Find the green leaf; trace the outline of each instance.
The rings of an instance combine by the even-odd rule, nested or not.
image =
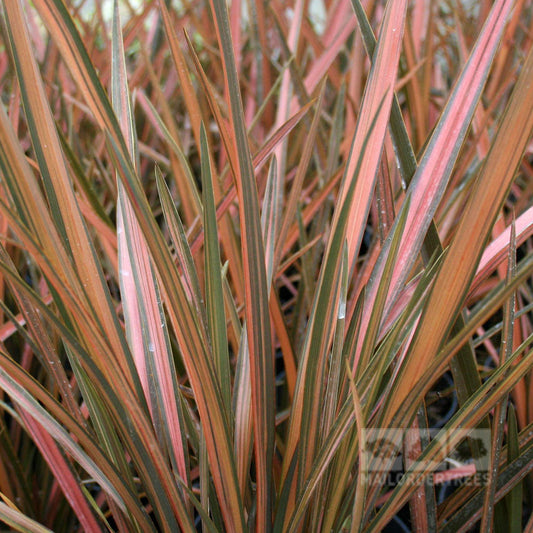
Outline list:
[[[201,130],[201,150],[202,184],[204,214],[205,254],[205,285],[208,326],[215,365],[221,389],[228,420],[231,420],[231,378],[224,301],[222,284],[219,242],[212,182],[212,177],[209,158],[209,150],[206,133],[202,123]]]
[[[518,533],[522,531],[523,501],[523,492],[522,481],[517,481],[509,493],[506,498],[509,520],[509,533]],[[512,404],[509,404],[507,417],[508,427],[507,439],[508,443],[507,449],[508,449],[507,463],[510,465],[520,458],[520,454],[519,437],[515,412]]]

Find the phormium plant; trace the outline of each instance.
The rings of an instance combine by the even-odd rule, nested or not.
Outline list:
[[[200,1],[192,0],[2,0],[0,46],[0,519],[3,531],[237,532],[450,531],[533,531],[531,487],[533,463],[533,206],[533,5],[525,0],[388,0]]]

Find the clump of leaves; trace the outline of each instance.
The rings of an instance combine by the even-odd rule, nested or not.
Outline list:
[[[433,2],[330,0],[271,2],[102,2],[52,0],[6,1],[2,3],[0,74],[0,273],[1,312],[0,387],[0,520],[16,531],[381,531],[389,524],[420,531],[463,531],[475,526],[521,531],[532,504],[526,485],[533,465],[532,308],[533,89],[532,10],[527,1]]]

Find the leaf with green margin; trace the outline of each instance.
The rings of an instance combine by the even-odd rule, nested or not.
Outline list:
[[[451,358],[455,355],[462,345],[481,324],[485,322],[487,316],[491,316],[494,312],[493,308],[483,308],[466,327],[447,344],[446,348],[442,350],[432,363],[416,386],[412,390],[406,400],[405,405],[408,405],[424,394],[428,383],[432,383],[435,375],[440,375],[444,372]],[[498,299],[499,300],[504,299],[520,284],[515,280],[510,288],[508,287],[495,291],[496,295],[492,300]],[[408,412],[404,411],[393,424],[399,425],[407,423]],[[520,274],[522,278],[527,277],[527,265]],[[523,343],[522,350],[527,346],[527,343]]]
[[[104,88],[87,52],[82,38],[63,0],[36,0],[32,3],[38,11],[46,28],[56,43],[58,49],[64,60],[96,121],[102,130],[108,132],[115,140],[118,150],[124,154],[128,153],[127,148],[119,126]]]
[[[354,409],[354,413],[356,425],[357,444],[358,456],[358,469],[352,515],[351,533],[355,533],[360,531],[364,520],[365,498],[367,491],[368,480],[366,478],[368,466],[366,460],[366,452],[362,444],[366,442],[366,417],[363,411],[360,398],[357,391],[351,369],[348,364],[347,360],[345,360],[348,377],[350,385],[350,394]]]
[[[178,194],[182,201],[182,208],[185,219],[189,225],[194,223],[200,213],[199,209],[200,207],[197,183],[191,179],[186,167],[185,157],[176,159],[171,152],[169,162],[173,172],[176,175],[175,184]],[[161,81],[155,71],[153,63],[145,49],[142,45],[139,50],[143,60],[150,81],[151,89],[151,99],[158,102],[168,130],[176,145],[181,145],[179,129],[175,119],[175,115],[161,85]],[[150,109],[148,104],[148,99],[144,97],[144,108],[150,115]],[[144,94],[138,91],[139,96]]]
[[[322,446],[316,455],[311,471],[305,485],[305,491],[301,494],[299,505],[303,513],[313,493],[319,480],[324,475],[331,461],[335,458],[339,448],[346,439],[355,421],[351,400],[347,399],[344,404],[340,404],[335,421]],[[410,331],[409,323],[414,323],[417,318],[424,299],[416,297],[412,299],[412,309],[408,316],[402,316],[391,332],[390,345],[394,346],[398,341],[394,340],[406,334],[404,330]],[[418,285],[417,290],[422,297],[427,286],[434,277],[429,269],[426,281]],[[342,472],[346,469],[344,460],[339,462],[342,467]],[[383,354],[391,353],[391,349],[384,349]],[[376,360],[381,361],[382,357],[376,355]],[[348,348],[347,353],[353,352],[353,344],[352,349]],[[373,376],[374,372],[369,370],[369,374]],[[332,512],[332,521],[336,518]],[[391,356],[389,363],[393,361]],[[336,484],[336,487],[343,487]],[[358,382],[358,387],[362,386]]]
[[[64,349],[76,380],[77,385],[88,411],[91,422],[99,444],[120,472],[125,484],[127,484],[131,491],[136,491],[136,486],[129,462],[125,456],[123,443],[121,442],[105,402],[102,398],[97,388],[87,375],[70,346],[63,342]],[[114,502],[109,500],[110,510],[119,524],[124,520],[121,511]],[[136,532],[140,532],[140,526],[130,513],[128,527]]]
[[[167,302],[167,312],[177,338],[189,378],[191,382],[201,419],[207,423],[204,427],[214,481],[222,512],[230,523],[234,522],[233,517],[241,514],[240,496],[237,489],[234,459],[230,441],[230,433],[222,408],[221,394],[211,357],[208,350],[207,334],[203,323],[192,307],[172,259],[143,192],[139,190],[129,161],[121,156],[121,152],[116,149],[117,166],[125,183],[133,188],[128,191],[136,201],[132,203],[136,211],[136,215],[150,248],[154,262],[162,281],[162,286]],[[109,138],[112,145],[114,139]]]
[[[417,162],[407,131],[397,97],[395,96],[392,103],[390,124],[392,138],[402,178],[406,185],[409,186],[417,169]],[[467,343],[459,352],[451,363],[452,371],[457,388],[458,397],[461,404],[481,383],[474,354],[472,348]],[[365,12],[359,0],[352,0],[352,6],[356,15],[368,56],[373,57],[376,44],[376,40]],[[426,264],[435,252],[441,254],[443,250],[434,221],[430,221],[422,246],[422,255]],[[464,321],[460,315],[454,325],[454,332],[460,330],[464,325]],[[365,329],[368,316],[363,317],[363,330]],[[372,309],[371,299],[365,308]]]
[[[506,501],[509,519],[508,521],[509,533],[519,533],[522,531],[523,501],[523,485],[521,481],[518,481],[506,497]],[[508,407],[507,426],[507,463],[509,466],[521,457],[517,422],[514,406],[510,403]]]
[[[392,229],[383,246],[388,248],[389,252],[386,258],[381,277],[370,313],[367,329],[364,333],[364,338],[361,344],[360,360],[356,369],[356,377],[360,376],[360,368],[364,369],[367,368],[378,339],[379,330],[386,304],[388,292],[391,284],[395,266],[398,260],[401,247],[401,243],[404,236],[407,218],[408,209],[410,204],[410,195],[408,192],[403,204],[405,207],[399,214]],[[379,379],[374,382],[374,387],[379,387]],[[370,395],[372,401],[376,388],[374,388]],[[383,373],[377,371],[376,376],[383,377]],[[373,405],[371,400],[367,406]],[[367,417],[369,413],[367,409],[366,413]],[[380,369],[384,372],[385,368]]]
[[[401,347],[409,337],[418,320],[423,308],[423,304],[434,276],[437,271],[444,256],[435,254],[420,277],[413,292],[401,314],[397,317],[373,354],[367,366],[362,373],[357,382],[358,388],[363,389],[364,402],[372,402],[372,397],[368,396],[371,385],[374,381],[375,376],[383,376],[394,360]],[[352,361],[355,356],[355,347],[348,351]],[[378,398],[374,397],[374,401],[377,406]]]
[[[409,188],[412,197],[409,207],[405,233],[400,247],[399,258],[395,266],[387,304],[386,313],[390,308],[407,278],[415,262],[434,214],[443,195],[457,157],[460,150],[489,72],[492,61],[499,43],[512,2],[511,0],[499,0],[494,5],[469,59],[447,102],[446,106],[426,148]],[[366,308],[372,309],[383,266],[388,254],[388,247],[384,245],[372,276],[373,282],[369,284],[367,295],[368,300]],[[363,331],[369,319],[368,313],[363,316]]]
[[[82,449],[77,441],[54,419],[52,415],[39,404],[40,400],[48,409],[55,405],[54,414],[62,415],[62,422],[71,422],[66,426],[78,438],[82,437],[81,441],[85,444],[91,438],[82,427],[77,424],[49,394],[43,387],[28,374],[4,352],[0,350],[0,386],[22,410],[29,414],[37,422],[95,479],[106,493],[124,510],[126,509],[121,488],[122,483],[116,484],[116,469],[109,465],[109,470],[104,473],[90,455]],[[94,443],[91,452],[96,450]]]
[[[315,101],[316,100],[311,100],[303,106],[274,132],[270,136],[253,156],[253,165],[255,170],[259,171],[264,163],[271,154],[275,153],[277,147],[286,139],[288,135],[305,116]],[[277,188],[281,185],[278,183]]]
[[[329,431],[335,419],[343,370],[344,351],[346,320],[346,310],[349,278],[348,273],[348,261],[346,245],[342,253],[341,275],[340,276],[341,281],[339,301],[337,313],[337,323],[332,348],[327,379],[326,389],[324,397],[324,404],[323,415],[319,432],[322,437],[322,443]],[[320,497],[318,501],[323,501]]]
[[[412,522],[417,531],[437,532],[437,515],[436,488],[434,483],[428,480],[416,492],[409,502],[411,512]],[[418,451],[428,446],[430,441],[430,428],[428,423],[428,419],[426,405],[422,404],[417,413],[416,420],[416,424],[410,428],[415,441],[407,443],[407,450]]]
[[[308,133],[306,139],[294,179],[291,186],[289,197],[286,202],[276,246],[274,263],[277,268],[281,260],[281,256],[288,232],[295,216],[298,203],[301,199],[301,195],[304,179],[307,174],[312,155],[315,148],[318,130],[324,99],[326,85],[325,80],[322,85],[314,116]]]
[[[54,270],[72,285],[77,282],[73,269],[69,268],[70,263],[62,241],[55,227],[35,175],[30,167],[3,106],[0,106],[0,164],[3,178],[2,182],[13,209],[18,214],[15,218],[17,225],[23,225],[44,250],[48,250],[50,259],[54,266]]]
[[[188,520],[179,494],[158,447],[153,441],[155,437],[145,414],[122,375],[116,372],[111,374],[114,383],[109,382],[96,363],[95,358],[84,350],[72,333],[19,277],[0,263],[0,270],[25,293],[28,299],[39,309],[41,314],[58,332],[66,344],[74,351],[88,376],[87,383],[99,383],[99,393],[113,417],[113,421],[120,433],[123,443],[137,467],[152,501],[155,506],[166,511],[162,512],[170,517],[173,509],[178,517]],[[53,410],[54,414],[64,422],[67,415],[62,408]],[[92,441],[77,433],[78,439],[94,448]],[[14,376],[17,367],[11,367],[9,374]],[[39,390],[32,392],[44,402],[42,395],[38,396]],[[56,404],[46,403],[49,410]],[[193,531],[182,521],[181,526]],[[97,347],[105,353],[106,349],[102,347]],[[135,514],[136,509],[127,508]],[[117,483],[115,476],[113,486]],[[167,493],[171,499],[167,499]],[[140,515],[136,514],[136,520]],[[144,522],[144,517],[140,523]]]
[[[148,248],[122,183],[117,179],[117,226],[119,253],[119,275],[126,332],[131,349],[160,442],[164,443],[176,473],[184,480],[189,481],[189,464],[183,418],[181,414],[180,392],[159,288]],[[123,41],[117,0],[115,0],[113,18],[111,76],[112,102],[132,159],[137,168],[138,162],[137,138],[128,85]]]
[[[86,531],[100,531],[100,526],[80,486],[80,479],[75,473],[69,461],[61,451],[48,430],[38,422],[25,410],[21,408],[20,416],[29,434],[47,463],[64,495],[74,512],[82,528]]]
[[[97,320],[107,336],[123,372],[133,382],[132,369],[128,361],[120,357],[123,353],[120,329],[112,305],[109,293],[90,238],[78,206],[62,152],[60,143],[44,89],[43,83],[33,54],[21,4],[17,2],[10,2],[5,5],[4,10],[12,55],[15,65],[30,135],[55,224],[79,277],[80,283],[76,289],[94,312]]]
[[[348,158],[346,162],[345,179],[341,188],[340,197],[345,198],[349,184],[354,180],[356,189],[352,199],[351,211],[346,234],[348,243],[350,271],[352,272],[360,248],[374,190],[379,163],[387,130],[394,93],[394,88],[398,67],[407,6],[407,0],[387,1],[381,24],[380,37],[375,50],[370,73],[367,81]],[[359,179],[355,168],[361,164],[360,174],[366,179]],[[364,152],[363,162],[359,163],[359,155]],[[363,152],[363,145],[368,147]],[[370,127],[375,121],[375,126]]]
[[[107,451],[121,470],[123,478],[130,483],[130,488],[135,485],[128,465],[123,454],[123,447],[120,443],[108,415],[107,409],[100,399],[93,385],[75,358],[71,356],[70,348],[65,346],[66,353],[83,397],[86,403],[101,444],[105,446]],[[85,331],[90,337],[93,343],[98,339],[96,326],[92,325],[92,318],[86,315],[84,306],[74,296],[69,288],[63,284],[63,280],[59,280],[56,272],[51,266],[47,257],[42,257],[40,251],[23,226],[19,226],[19,220],[12,217],[11,212],[3,205],[3,214],[10,222],[11,228],[16,231],[27,249],[32,252],[32,256],[43,270],[56,303],[58,307],[63,308],[63,316],[68,315],[69,309],[73,316],[84,317],[78,325],[83,324]],[[13,294],[18,298],[20,307],[29,309],[36,321],[35,325],[31,325],[29,329],[34,333],[41,328],[45,328],[35,310],[35,305],[20,288],[19,284],[23,283],[19,275],[10,270],[12,276],[16,276],[17,283],[13,283],[13,279],[8,276],[8,282],[12,287]],[[0,254],[3,260],[3,268],[8,267],[12,263],[6,251],[2,247]],[[113,369],[106,371],[112,375],[119,372],[113,362],[107,358],[102,359],[108,362]],[[53,369],[61,363],[52,357],[45,363]],[[75,302],[62,306],[67,295]],[[40,355],[44,358],[48,357],[46,353],[47,347],[43,346],[45,353]],[[38,345],[42,345],[44,338],[39,338]],[[106,347],[101,353],[107,353],[110,347]],[[63,300],[58,300],[60,293]],[[72,325],[69,319],[65,321]],[[58,373],[57,367],[53,372]],[[85,426],[85,420],[81,423]],[[114,502],[109,503],[114,506]]]
[[[423,314],[398,381],[397,393],[395,399],[396,405],[401,405],[439,349],[460,311],[483,250],[484,244],[514,178],[515,171],[520,161],[533,127],[533,92],[529,89],[533,79],[533,53],[529,53],[493,141],[491,148],[469,197],[467,205],[445,259],[432,287],[426,308]]]
[[[186,493],[200,516],[202,520],[202,528],[212,533],[218,533],[219,529],[215,525],[211,519],[209,514],[196,497],[193,491],[186,485],[182,483],[182,488]]]
[[[487,485],[485,494],[481,527],[482,531],[491,530],[495,525],[505,523],[505,517],[501,506],[495,507],[496,480],[497,480],[503,443],[508,398],[504,397],[494,408],[491,441],[491,448],[489,457]],[[503,312],[502,346],[501,345],[499,364],[503,364],[512,354],[515,322],[516,293],[512,293],[509,299],[504,305]],[[510,283],[516,274],[516,230],[513,218],[509,244],[506,283]]]
[[[194,392],[201,419],[205,421],[206,438],[213,478],[222,512],[229,524],[242,522],[242,508],[238,491],[229,429],[225,425],[221,409],[220,392],[217,386],[215,374],[206,347],[207,339],[204,326],[190,305],[169,251],[133,169],[123,137],[104,90],[73,21],[61,0],[37,0],[33,3],[37,8],[46,27],[57,44],[58,49],[99,125],[106,134],[114,164],[124,184],[137,218],[150,249],[154,263],[160,277],[170,320],[173,326]]]
[[[174,31],[169,12],[164,0],[159,0],[159,6],[166,36],[170,46],[171,56],[180,81],[181,90],[187,110],[187,116],[190,118],[198,152],[201,148],[201,137],[200,132],[202,116],[200,106],[197,98],[197,94],[191,81],[189,71],[178,40]]]
[[[417,162],[409,137],[398,100],[396,94],[393,99],[391,110],[391,132],[402,177],[408,186],[417,168]],[[361,33],[368,57],[373,58],[377,41],[364,9],[360,0],[351,0],[352,5]]]
[[[231,373],[229,357],[226,321],[221,273],[221,265],[215,203],[213,189],[209,149],[205,128],[202,123],[200,128],[201,146],[200,158],[201,166],[204,225],[205,257],[205,296],[207,312],[207,322],[210,335],[213,356],[228,420],[231,420]]]
[[[533,469],[533,458],[532,425],[530,424],[519,433],[515,433],[517,449],[515,454],[508,445],[504,450],[504,458],[507,450],[507,459],[502,461],[497,482],[496,500],[498,501],[511,494],[513,490],[521,489],[524,479]],[[445,505],[441,507],[441,512],[439,516],[439,530],[448,533],[454,533],[463,529],[468,530],[480,519],[483,505],[484,487],[477,487],[475,491],[470,487],[464,486],[446,500]],[[522,513],[518,517],[518,531],[522,531]],[[508,419],[511,425],[513,417],[516,423],[515,415],[510,415]],[[520,507],[523,502],[520,498]],[[514,459],[509,459],[512,454]],[[516,428],[511,430],[514,433]],[[512,428],[509,424],[508,429]]]
[[[509,393],[531,368],[533,364],[532,351],[522,356],[522,352],[529,346],[524,344],[506,361],[501,365],[465,403],[446,425],[440,431],[411,467],[407,469],[404,476],[373,519],[368,527],[368,531],[380,531],[408,499],[416,488],[418,482],[433,471],[435,465],[440,463],[450,451],[465,437],[469,430],[477,425],[492,409],[494,404],[499,401]]]
[[[335,421],[325,443],[315,455],[313,465],[306,480],[304,488],[298,498],[298,505],[292,505],[291,509],[286,508],[285,513],[290,509],[291,513],[290,519],[286,514],[283,518],[283,522],[279,519],[279,523],[288,523],[283,529],[284,532],[292,531],[296,530],[300,521],[303,517],[306,509],[319,481],[324,475],[355,421],[351,400],[348,400],[338,411]],[[282,487],[282,492],[289,489],[284,486],[288,483],[293,483],[292,477],[287,474]],[[297,457],[295,453],[294,458]]]
[[[320,383],[327,355],[327,349],[333,336],[337,313],[336,304],[332,299],[338,285],[347,220],[350,215],[350,205],[355,189],[355,180],[349,180],[345,197],[335,210],[331,233],[327,245],[307,326],[299,362],[297,382],[289,422],[288,435],[282,473],[282,489],[286,479],[288,468],[293,460],[293,456],[297,456],[299,464],[297,474],[292,482],[301,487],[304,479],[309,475],[318,439],[317,431],[311,428],[318,428],[321,397],[315,391],[316,384]],[[364,151],[367,145],[363,143],[363,149],[358,159],[358,165],[355,170],[356,175],[360,170]],[[287,507],[286,512],[293,516],[294,500]],[[283,520],[284,528],[287,523],[288,515]],[[367,140],[372,132],[372,122]],[[297,521],[291,516],[291,523]]]
[[[64,368],[56,350],[34,307],[27,301],[22,292],[18,291],[16,286],[11,284],[10,289],[26,321],[27,330],[20,325],[2,300],[1,305],[4,312],[11,320],[15,326],[29,341],[34,353],[38,356],[41,363],[48,372],[52,376],[61,395],[63,402],[70,413],[81,424],[85,426],[86,422],[76,401]],[[4,247],[0,245],[0,260],[15,272],[16,267]]]
[[[149,111],[151,116],[161,131],[169,147],[178,159],[182,173],[183,178],[189,183],[188,188],[191,192],[195,211],[198,213],[202,213],[200,197],[197,190],[196,182],[187,159],[181,147],[176,140],[167,127],[160,115],[155,108],[150,99],[145,96],[144,92],[140,92],[137,97],[142,98],[146,107]]]
[[[530,277],[533,266],[533,255],[530,254],[517,264],[517,272],[512,282],[508,284],[503,280],[473,309],[465,326],[450,339],[434,358],[415,387],[410,392],[406,399],[406,405],[425,395],[428,383],[433,383],[434,376],[441,376],[446,370],[450,361],[456,354],[464,343],[468,341],[478,328],[488,320],[494,313],[524,281]],[[398,423],[402,423],[402,417],[398,417]],[[405,419],[408,413],[403,413]]]
[[[18,531],[22,533],[53,533],[51,530],[40,524],[36,521],[25,515],[15,508],[3,502],[0,502],[0,520],[7,525],[13,528],[14,531]]]
[[[251,393],[250,362],[249,358],[246,323],[242,328],[236,367],[234,388],[233,395],[233,408],[235,424],[234,437],[234,445],[237,467],[237,472],[241,493],[245,494],[249,484],[249,475],[253,452],[253,433],[251,409]]]
[[[184,228],[178,211],[175,205],[168,187],[158,166],[156,166],[155,171],[156,183],[165,221],[169,232],[171,242],[179,263],[181,265],[184,279],[184,286],[195,308],[197,314],[201,319],[207,329],[207,319],[204,306],[198,277],[194,261]]]
[[[338,489],[348,486],[348,478],[351,474],[351,464],[357,459],[356,450],[359,445],[355,437],[361,437],[361,430],[358,426],[366,427],[374,405],[373,401],[376,396],[387,366],[387,357],[381,357],[379,367],[372,373],[373,379],[369,393],[363,388],[364,396],[355,389],[356,399],[351,383],[352,379],[359,379],[359,375],[352,378],[351,374],[347,374],[350,391],[348,395],[352,402],[356,401],[360,407],[359,397],[364,397],[364,406],[361,406],[362,414],[356,413],[357,422],[356,426],[357,432],[353,437],[355,441],[353,446],[346,450],[346,456],[345,460],[337,462],[334,468],[332,479],[335,479],[335,486],[328,496],[327,510],[324,524],[325,530],[331,530],[336,515],[334,511],[338,509],[344,496],[343,491]],[[391,254],[385,272],[383,284],[383,295],[380,306],[376,304],[374,322],[379,323],[384,304],[384,298],[387,293],[388,283],[397,254],[405,225],[405,215],[395,229],[395,231],[388,237],[393,241],[391,247]],[[362,343],[374,347],[375,339],[365,338]],[[367,335],[377,335],[377,328],[370,327],[367,331]],[[360,496],[355,496],[354,505],[361,506]],[[363,480],[358,477],[358,483],[362,484]],[[350,361],[349,354],[345,361]],[[340,395],[344,398],[345,394]]]
[[[61,148],[71,168],[79,186],[83,191],[89,203],[102,222],[111,229],[115,228],[99,199],[90,180],[87,177],[80,161],[78,157],[68,142],[65,136],[58,126],[57,132],[61,142]]]
[[[222,53],[223,65],[230,101],[232,133],[232,147],[235,151],[238,166],[234,169],[239,199],[240,229],[241,227],[245,294],[245,310],[251,367],[252,387],[252,409],[254,425],[255,467],[256,475],[256,525],[258,533],[270,529],[272,518],[272,467],[274,448],[274,411],[273,400],[275,396],[273,358],[264,250],[262,238],[258,197],[249,145],[248,144],[238,78],[236,68],[226,3],[222,0],[211,0],[211,6],[219,44]]]
[[[281,219],[282,209],[282,198],[281,193],[276,175],[277,164],[275,154],[271,159],[262,206],[261,221],[265,251],[265,255],[267,282],[267,291],[270,293],[274,271],[274,260],[275,246],[279,233],[279,224]]]

